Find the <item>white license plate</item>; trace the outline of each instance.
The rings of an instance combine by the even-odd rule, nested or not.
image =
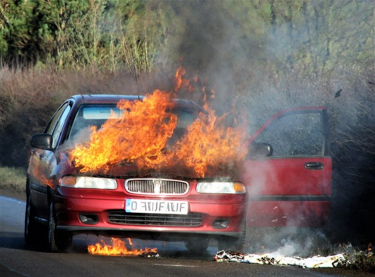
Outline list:
[[[188,201],[175,201],[153,200],[148,200],[130,199],[126,199],[126,204],[125,211],[131,213],[145,213],[168,214],[188,214]]]

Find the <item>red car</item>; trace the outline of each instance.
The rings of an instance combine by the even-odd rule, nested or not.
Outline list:
[[[105,173],[82,173],[69,161],[64,150],[71,148],[73,143],[82,140],[86,130],[94,125],[99,129],[112,113],[119,114],[124,112],[115,107],[120,100],[134,101],[143,99],[136,96],[94,95],[77,95],[66,100],[55,113],[43,133],[34,135],[31,139],[31,152],[27,176],[27,203],[25,219],[25,241],[30,243],[47,233],[49,248],[53,251],[63,250],[70,245],[74,234],[91,233],[124,237],[131,237],[172,241],[185,241],[188,250],[205,250],[208,246],[210,238],[218,239],[220,248],[224,248],[229,244],[241,243],[243,236],[246,199],[246,190],[242,182],[225,178],[199,178],[192,176],[182,176],[175,173],[141,172],[131,163],[119,163],[110,167]],[[194,102],[182,100],[174,100],[173,113],[179,116],[174,136],[182,136],[186,129],[203,110]],[[39,231],[43,225],[47,226],[48,232]]]
[[[207,248],[211,238],[217,239],[219,249],[242,245],[250,226],[321,226],[326,223],[330,208],[331,160],[328,154],[328,136],[327,113],[324,108],[308,108],[285,111],[275,116],[248,140],[249,154],[241,167],[239,177],[211,176],[202,177],[181,175],[177,169],[166,172],[139,171],[132,163],[121,162],[111,166],[103,173],[80,172],[76,165],[68,159],[65,150],[71,148],[74,142],[87,140],[82,131],[93,126],[100,128],[109,117],[122,113],[115,107],[120,100],[134,101],[141,100],[138,96],[78,95],[66,100],[58,109],[42,134],[36,134],[31,139],[31,152],[27,178],[27,203],[25,219],[25,239],[28,244],[44,235],[39,227],[47,226],[49,247],[53,251],[63,250],[71,244],[73,234],[90,233],[124,237],[131,237],[172,241],[185,241],[187,249],[201,251]],[[177,127],[172,137],[183,135],[202,109],[192,101],[174,100],[173,114],[178,114]]]

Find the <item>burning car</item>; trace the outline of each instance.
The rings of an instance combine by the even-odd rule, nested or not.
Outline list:
[[[25,239],[28,244],[44,236],[51,251],[61,251],[72,243],[72,236],[76,234],[89,233],[122,237],[131,237],[173,241],[185,241],[188,250],[205,250],[211,238],[218,239],[220,249],[243,241],[245,226],[246,188],[242,182],[229,174],[224,165],[234,149],[231,143],[226,142],[224,146],[231,145],[226,151],[218,146],[218,152],[224,153],[226,158],[219,163],[219,170],[209,163],[210,152],[199,158],[194,153],[192,135],[199,122],[208,124],[205,110],[192,101],[171,99],[167,93],[155,92],[147,97],[111,95],[76,95],[66,100],[55,113],[43,133],[32,136],[30,157],[27,175],[27,201],[25,217]],[[206,137],[198,146],[210,142]],[[211,136],[213,132],[206,132]],[[209,144],[207,149],[213,148]]]
[[[27,200],[25,220],[25,240],[30,243],[47,233],[49,248],[54,251],[63,249],[71,244],[73,234],[90,233],[132,238],[141,238],[171,241],[185,241],[187,249],[201,251],[206,249],[211,238],[217,239],[219,249],[240,249],[252,227],[321,227],[326,224],[329,216],[332,175],[332,161],[329,155],[328,116],[325,107],[294,108],[276,114],[250,137],[245,130],[246,122],[234,118],[217,118],[207,106],[199,106],[191,101],[174,99],[171,94],[156,90],[153,94],[144,96],[96,95],[77,95],[68,99],[58,108],[43,133],[34,135],[31,139],[31,151],[27,179]],[[46,226],[47,232],[40,232],[41,226]]]

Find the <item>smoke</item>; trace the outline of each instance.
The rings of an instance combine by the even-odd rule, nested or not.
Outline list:
[[[246,253],[253,253],[264,254],[266,253],[273,257],[280,256],[291,257],[295,256],[304,257],[308,257],[316,255],[326,256],[334,253],[338,253],[339,249],[335,248],[324,233],[324,232],[311,228],[289,227],[284,227],[280,228],[276,227],[254,227],[250,234],[246,249]]]
[[[356,196],[364,197],[364,192],[369,191],[370,172],[374,169],[372,148],[374,135],[372,129],[374,122],[371,118],[374,102],[374,87],[369,84],[371,73],[363,73],[360,66],[349,68],[344,64],[340,52],[344,51],[341,38],[337,38],[334,50],[325,48],[327,36],[322,35],[322,27],[329,31],[329,35],[335,36],[337,32],[349,32],[354,20],[358,25],[363,18],[353,17],[337,29],[332,26],[325,25],[328,21],[320,21],[326,14],[318,18],[317,25],[313,25],[316,18],[310,17],[304,5],[300,17],[294,17],[292,21],[259,27],[259,33],[248,33],[254,31],[253,25],[260,22],[260,15],[250,11],[242,2],[214,1],[172,1],[171,4],[178,17],[182,17],[185,22],[178,46],[173,50],[181,56],[183,66],[191,76],[198,75],[204,85],[209,85],[216,93],[213,102],[214,109],[221,114],[234,108],[239,113],[247,113],[251,134],[269,118],[278,111],[291,107],[312,106],[327,106],[330,118],[331,154],[334,173],[331,216],[329,226],[329,231],[334,242],[341,239],[352,239],[359,230],[374,220],[363,216],[369,209],[369,198],[359,206],[355,200]],[[295,237],[290,236],[286,239],[276,238],[278,231],[267,236],[267,240],[282,242],[281,251],[297,254],[298,249],[304,253],[314,246],[309,238],[302,244],[294,241]],[[277,178],[269,167],[250,176],[252,185],[249,194],[256,194],[263,190],[271,180]],[[360,213],[363,218],[358,228],[353,228],[350,222]],[[243,9],[243,13],[237,13],[235,17],[227,5],[238,5],[238,9]],[[322,6],[319,1],[310,7],[314,13]],[[353,57],[359,54],[359,48],[354,48]],[[335,98],[335,92],[342,90],[340,97]],[[293,226],[295,218],[288,221],[287,225]],[[354,15],[360,10],[352,10]]]
[[[180,39],[170,56],[179,55],[181,64],[186,70],[189,77],[199,76],[201,86],[215,91],[215,95],[211,102],[212,106],[219,115],[232,110],[237,100],[236,75],[236,65],[235,61],[241,53],[236,52],[240,46],[236,40],[237,35],[235,31],[235,20],[225,7],[225,2],[193,0],[194,1],[172,1],[171,4],[176,16],[183,19],[183,29],[179,37]],[[200,93],[200,87],[196,91]]]
[[[310,238],[306,239],[303,244],[297,242],[288,238],[289,239],[282,239],[281,242],[281,247],[276,250],[276,251],[271,253],[271,256],[297,256],[295,255],[302,256],[310,256],[311,254],[310,252],[313,245],[312,239]]]
[[[221,59],[219,57],[220,49],[223,45],[227,36],[228,29],[223,18],[223,10],[218,5],[213,2],[201,1],[191,1],[183,3],[179,2],[175,8],[179,10],[184,18],[186,18],[186,24],[185,31],[180,42],[177,50],[183,57],[183,65],[186,69],[191,70],[198,71],[202,73],[207,73],[210,67],[215,63]]]

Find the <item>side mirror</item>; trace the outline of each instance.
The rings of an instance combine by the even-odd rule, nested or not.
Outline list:
[[[271,145],[267,143],[252,143],[249,148],[248,158],[254,158],[267,157],[272,156],[273,152],[273,149]]]
[[[51,150],[52,148],[52,135],[42,133],[44,134],[36,134],[31,137],[30,144],[32,147],[37,148],[48,150]]]

